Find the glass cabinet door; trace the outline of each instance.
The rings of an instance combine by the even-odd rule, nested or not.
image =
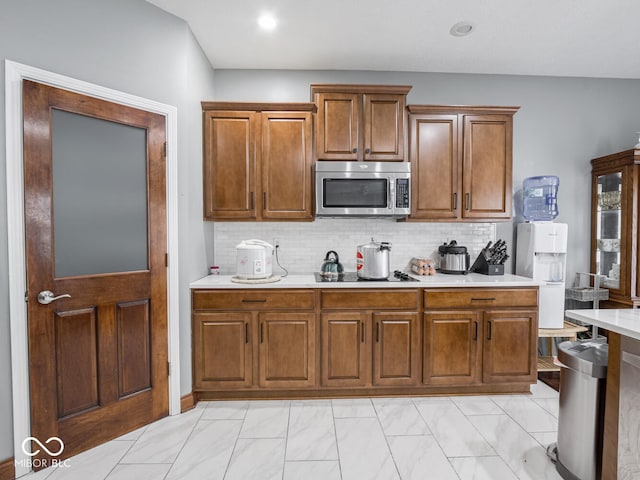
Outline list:
[[[620,281],[622,214],[622,172],[597,176],[597,200],[596,223],[596,273],[607,277],[604,286],[610,289],[620,289]]]

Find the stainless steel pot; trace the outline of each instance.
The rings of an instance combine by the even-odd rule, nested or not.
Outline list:
[[[391,248],[391,244],[387,242],[375,242],[372,237],[371,243],[357,246],[357,277],[366,280],[383,280],[388,279],[390,271],[389,264],[389,253]]]
[[[457,245],[457,241],[453,240],[448,244],[444,244],[438,247],[440,262],[440,266],[439,270],[441,273],[454,274],[467,274],[470,266],[470,256],[467,251],[467,247]]]

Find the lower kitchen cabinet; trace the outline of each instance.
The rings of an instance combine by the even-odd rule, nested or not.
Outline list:
[[[260,313],[259,318],[259,385],[265,387],[283,387],[292,388],[309,387],[315,385],[315,347],[316,337],[315,333],[316,315],[312,313],[284,312],[286,313]]]
[[[387,386],[416,385],[419,379],[420,338],[417,313],[393,312],[347,312],[322,313],[322,385],[338,387]]]
[[[373,334],[375,338],[373,342],[373,381],[374,385],[388,386],[415,385],[419,382],[420,354],[420,340],[418,314],[401,312],[375,312],[372,317],[373,325]]]
[[[484,312],[483,367],[483,383],[526,382],[532,383],[536,381],[537,373],[537,312],[524,310],[492,310]]]
[[[482,351],[478,346],[479,330],[481,322],[480,312],[475,311],[433,312],[425,313],[424,318],[423,383],[433,385],[466,385],[480,382]]]
[[[321,385],[326,386],[345,387],[349,386],[354,387],[368,385],[371,374],[370,347],[370,335],[365,327],[367,319],[365,314],[358,312],[332,312],[321,314],[321,327],[322,331],[321,340]]]
[[[441,385],[535,383],[537,375],[537,312],[538,290],[534,288],[507,289],[442,289],[424,290],[424,339],[423,380],[424,384]]]
[[[251,398],[426,394],[520,393],[528,391],[528,385],[536,381],[537,337],[537,288],[490,288],[350,289],[193,289],[192,294],[193,386],[195,395],[201,399],[232,398]]]
[[[206,388],[243,388],[250,387],[253,382],[253,359],[252,346],[250,342],[250,332],[252,323],[252,315],[248,312],[217,312],[213,313],[194,313],[193,318],[193,381],[195,389]]]

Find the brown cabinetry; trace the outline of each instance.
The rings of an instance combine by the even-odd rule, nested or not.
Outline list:
[[[418,316],[418,291],[413,290],[389,291],[336,290],[322,292],[322,345],[321,349],[322,367],[322,385],[340,387],[416,385],[419,379],[420,357],[420,340]]]
[[[472,107],[409,105],[409,158],[412,165],[412,208],[411,219],[438,221],[460,221],[507,220],[511,218],[512,189],[512,142],[513,116],[519,107]]]
[[[406,98],[411,86],[341,85],[331,85],[311,84],[312,99],[318,107],[315,128],[315,159],[320,160],[385,161],[405,161],[405,115]]]
[[[293,104],[268,104],[213,102],[203,102],[204,180],[204,219],[211,220],[313,220],[312,191],[312,112],[316,110],[313,103]]]
[[[313,387],[316,383],[316,315],[313,310],[315,304],[313,291],[281,291],[240,290],[224,291],[194,290],[192,294],[193,326],[194,390],[214,389],[287,388]]]
[[[636,308],[640,306],[640,293],[638,289],[638,280],[640,273],[640,257],[638,253],[640,233],[639,211],[640,193],[640,150],[628,150],[592,160],[591,264],[591,272],[607,277],[602,287],[609,289],[609,299],[598,304],[602,308]]]
[[[502,383],[532,383],[536,380],[537,342],[537,289],[502,289],[498,290],[482,289],[444,289],[440,290],[426,290],[424,294],[424,367],[423,381],[427,384],[465,385],[480,382],[487,384]]]

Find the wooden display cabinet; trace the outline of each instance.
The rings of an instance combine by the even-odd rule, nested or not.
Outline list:
[[[602,287],[609,289],[609,300],[600,300],[600,308],[637,308],[640,304],[638,288],[638,277],[640,273],[640,257],[638,253],[639,224],[638,217],[640,194],[640,150],[628,150],[592,160],[591,265],[591,272],[607,277]]]
[[[412,170],[412,210],[409,220],[452,221],[488,221],[507,220],[511,219],[512,201],[512,142],[513,116],[520,107],[496,107],[409,105],[409,158]]]

